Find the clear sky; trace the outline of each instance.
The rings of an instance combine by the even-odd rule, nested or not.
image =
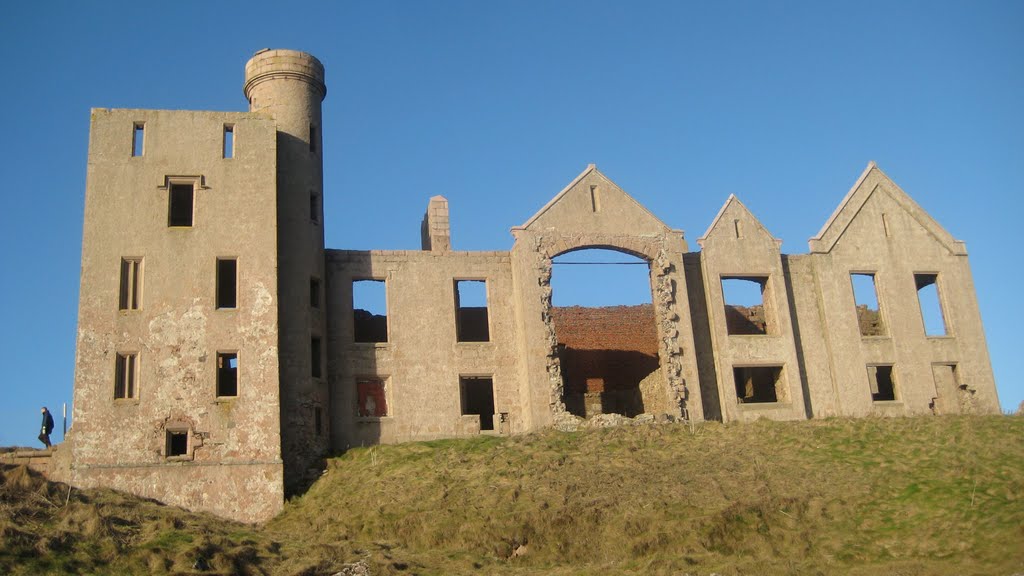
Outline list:
[[[0,167],[0,237],[3,245],[0,290],[0,444],[36,445],[39,406],[46,403],[59,418],[61,402],[71,402],[90,107],[244,110],[243,63],[263,47],[300,49],[316,55],[326,65],[328,94],[324,103],[325,217],[328,248],[418,249],[420,220],[430,196],[443,193],[449,200],[455,249],[503,250],[511,247],[510,227],[523,223],[591,162],[673,228],[684,229],[691,251],[730,193],[735,193],[783,244],[787,253],[801,253],[871,159],[958,239],[966,240],[1002,405],[1008,411],[1024,400],[1019,338],[1024,325],[1024,260],[1013,244],[1024,202],[1024,1],[697,2],[667,1],[408,1],[396,2],[13,2],[5,5],[0,27],[2,52]]]

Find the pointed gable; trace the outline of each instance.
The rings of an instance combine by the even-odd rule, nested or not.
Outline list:
[[[733,193],[728,198],[702,237],[697,240],[698,244],[703,248],[707,243],[716,241],[720,239],[749,239],[758,238],[774,242],[777,246],[781,246],[782,241],[774,237],[753,214]]]
[[[872,161],[867,167],[816,236],[809,240],[809,246],[812,253],[829,253],[850,228],[852,223],[861,215],[862,210],[875,194],[884,195],[901,209],[942,246],[955,255],[967,255],[964,242],[955,239],[901,189]]]
[[[562,234],[584,233],[641,235],[646,234],[660,234],[671,231],[669,227],[598,170],[592,163],[567,186],[525,223],[513,230],[540,230],[553,229]]]

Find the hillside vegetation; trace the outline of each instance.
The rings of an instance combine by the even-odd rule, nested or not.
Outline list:
[[[650,424],[567,433],[548,431],[514,438],[482,437],[356,449],[330,460],[322,478],[266,526],[249,527],[102,490],[70,491],[16,468],[3,468],[0,500],[0,573],[193,574],[622,574],[853,574],[948,575],[1024,573],[1024,418],[995,416],[845,420],[721,425]]]

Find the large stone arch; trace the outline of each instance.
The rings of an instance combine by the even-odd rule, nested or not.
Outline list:
[[[552,314],[552,258],[576,250],[595,248],[614,250],[647,260],[656,322],[660,365],[666,383],[671,415],[684,418],[703,419],[683,263],[683,255],[687,250],[682,231],[670,228],[591,165],[523,225],[512,229],[516,241],[512,250],[513,268],[517,290],[525,389],[522,394],[533,420],[527,427],[556,423],[567,414],[563,400],[563,381]]]

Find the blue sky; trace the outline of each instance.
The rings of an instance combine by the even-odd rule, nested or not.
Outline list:
[[[1024,323],[1022,258],[1010,244],[1024,201],[1024,2],[631,2],[523,1],[286,2],[101,2],[9,3],[0,22],[0,47],[6,55],[0,101],[5,137],[0,139],[2,267],[0,349],[0,445],[36,443],[39,404],[54,408],[71,399],[89,113],[91,107],[244,110],[243,65],[253,52],[264,47],[301,49],[320,57],[327,69],[328,96],[324,104],[326,245],[336,248],[418,249],[419,223],[430,195],[443,194],[449,199],[455,249],[505,250],[511,246],[510,226],[521,224],[591,162],[668,224],[685,230],[691,250],[730,193],[735,193],[792,254],[806,252],[808,243],[871,159],[956,237],[967,242],[1002,406],[1010,410],[1024,399],[1017,340]]]

